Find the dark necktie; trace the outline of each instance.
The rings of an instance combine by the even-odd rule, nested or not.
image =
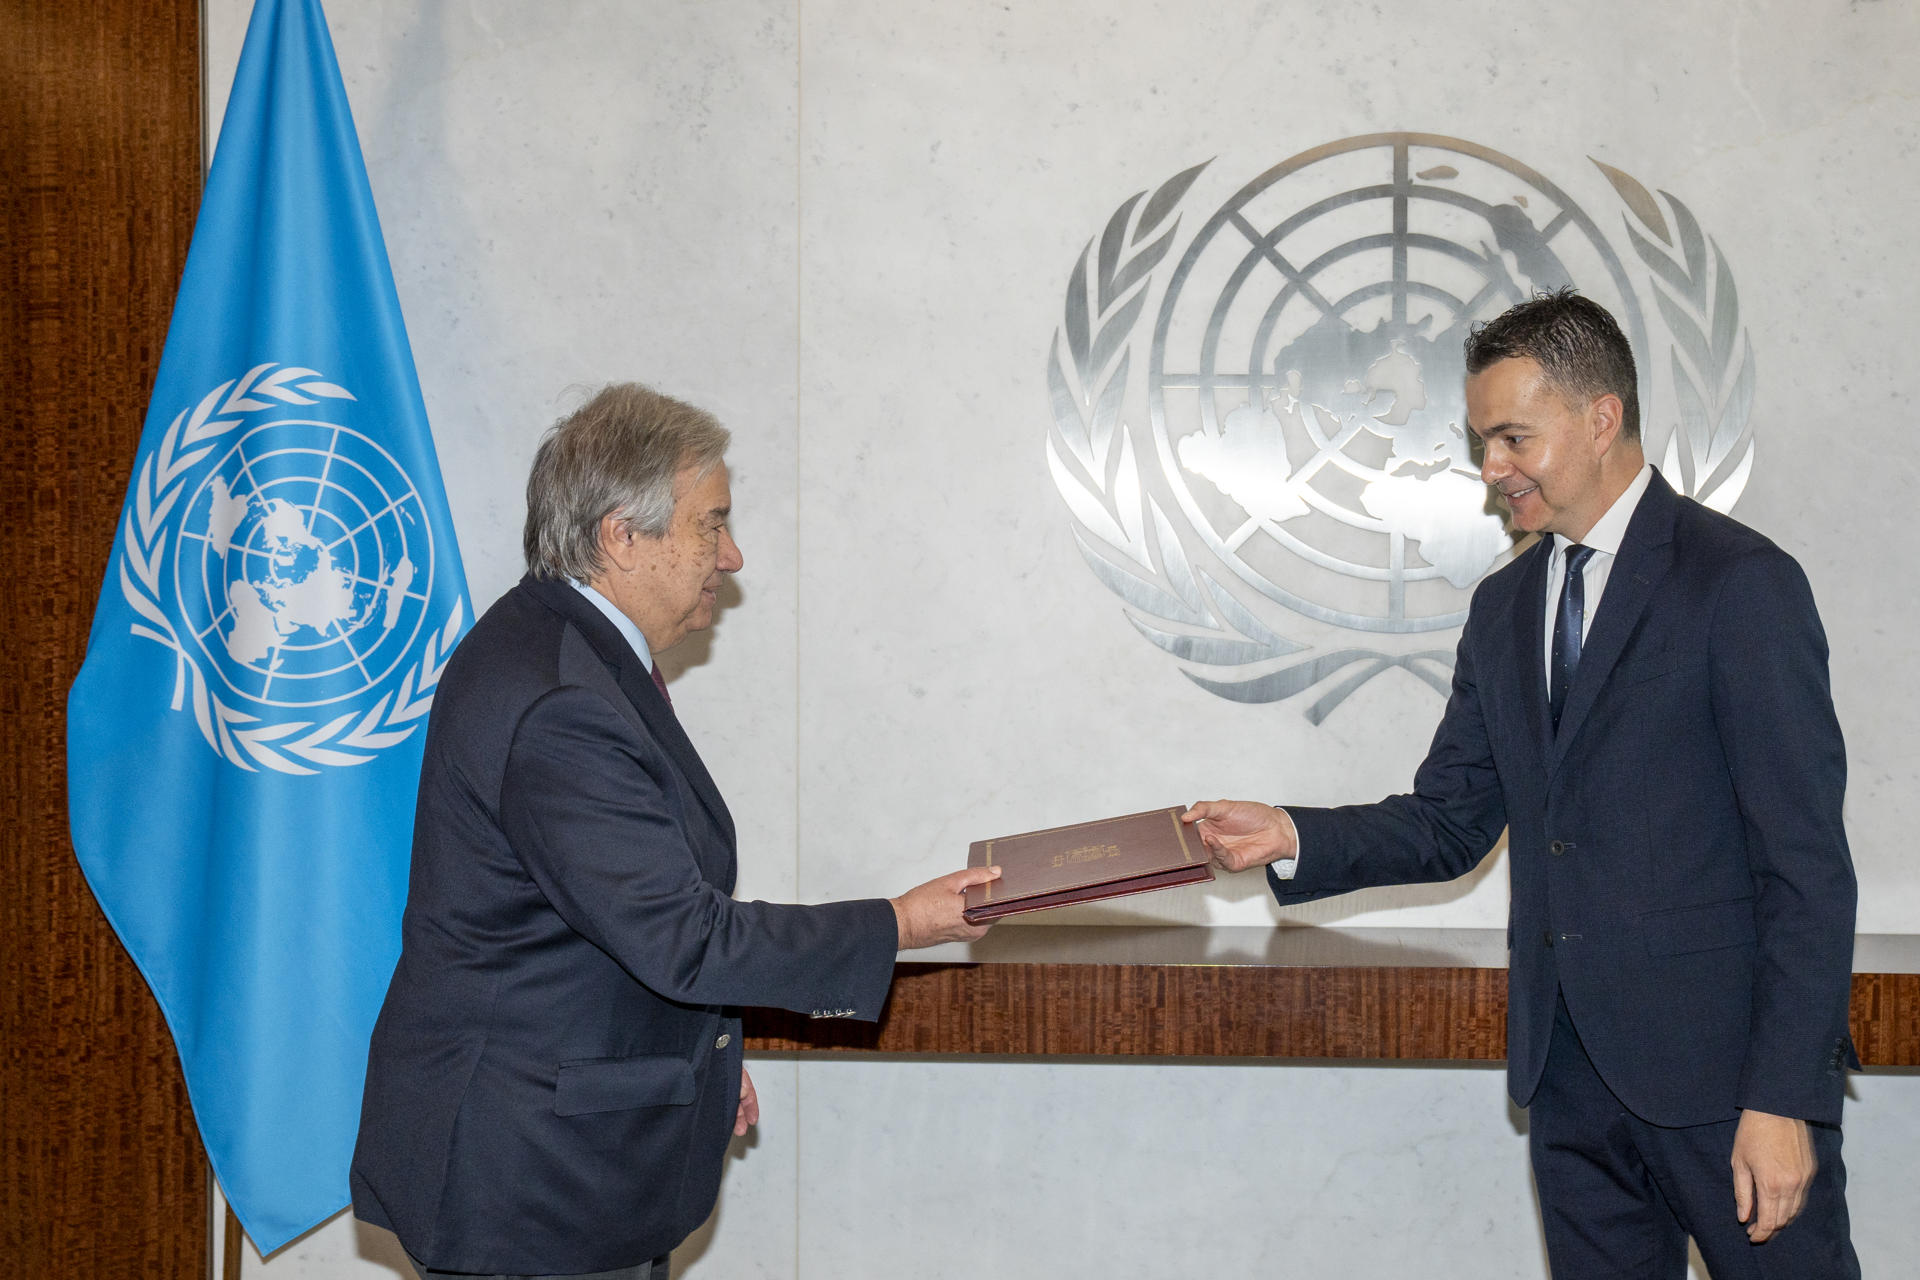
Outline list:
[[[1586,562],[1593,553],[1593,548],[1571,543],[1565,550],[1565,576],[1553,632],[1549,706],[1553,728],[1557,731],[1567,693],[1580,661],[1585,610],[1583,569]]]
[[[651,669],[651,677],[654,684],[660,693],[664,701],[671,707],[672,701],[662,674],[656,663]],[[1576,648],[1576,660],[1577,658],[1577,646]]]

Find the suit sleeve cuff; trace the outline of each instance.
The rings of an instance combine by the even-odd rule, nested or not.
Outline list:
[[[898,951],[898,918],[889,899],[879,898],[856,904],[871,921],[868,926],[872,939],[862,947],[863,956],[855,982],[855,1002],[858,1007],[852,1016],[864,1021],[877,1021],[884,1006],[893,977]]]

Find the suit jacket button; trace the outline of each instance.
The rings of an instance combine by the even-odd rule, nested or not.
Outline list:
[[[1551,930],[1543,931],[1543,940],[1545,945],[1551,949],[1554,945],[1554,936]]]
[[[1554,855],[1561,855],[1565,852],[1566,846],[1563,841],[1556,839],[1549,843],[1549,851]]]
[[[716,1039],[715,1046],[716,1049],[725,1049],[730,1042],[731,1038],[730,1034],[722,1034]]]

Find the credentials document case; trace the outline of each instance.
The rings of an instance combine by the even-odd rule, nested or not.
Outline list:
[[[976,924],[1013,914],[1128,895],[1213,879],[1207,852],[1192,829],[1178,821],[1182,808],[1176,807],[976,842],[970,846],[969,866],[1001,866],[1001,878],[965,889],[965,919]]]

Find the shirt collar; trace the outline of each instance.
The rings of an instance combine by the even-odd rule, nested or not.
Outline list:
[[[1628,486],[1589,531],[1580,544],[1611,556],[1618,554],[1632,516],[1650,483],[1653,469],[1649,463],[1644,463]],[[1564,555],[1566,547],[1573,544],[1563,535],[1555,534],[1555,558]]]
[[[588,584],[572,580],[570,584],[612,622],[637,656],[645,668],[651,671],[653,663],[647,641],[637,625],[610,600]]]

